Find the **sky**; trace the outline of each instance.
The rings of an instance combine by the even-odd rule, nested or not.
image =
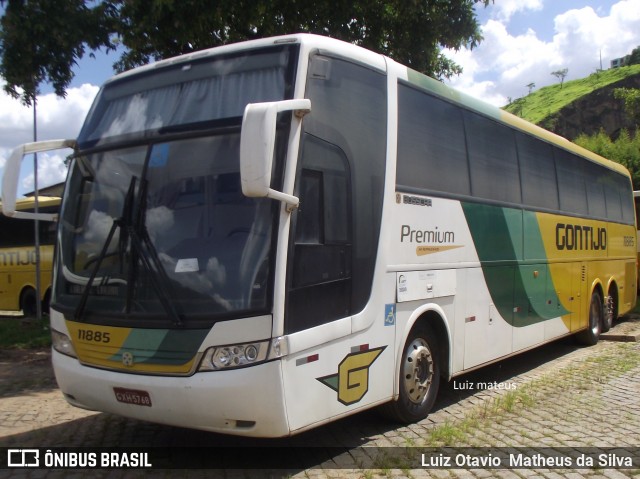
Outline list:
[[[463,67],[463,73],[447,82],[450,86],[497,106],[503,106],[513,99],[525,96],[529,90],[528,85],[534,83],[536,89],[558,82],[552,72],[567,68],[568,72],[565,80],[583,78],[601,68],[608,69],[612,59],[624,56],[640,45],[640,0],[496,0],[489,7],[478,7],[477,13],[484,40],[474,50],[444,51],[447,55]],[[37,105],[38,140],[76,137],[100,85],[113,74],[112,65],[118,58],[118,53],[102,54],[98,52],[95,59],[88,56],[80,60],[75,70],[75,77],[64,99],[56,97],[49,85],[42,85]],[[33,141],[33,109],[26,107],[0,90],[0,175],[12,149],[19,144]],[[38,185],[42,187],[64,181],[66,170],[63,162],[68,151],[38,156]],[[18,191],[25,192],[33,190],[33,162],[25,160]],[[0,77],[0,87],[5,83]]]

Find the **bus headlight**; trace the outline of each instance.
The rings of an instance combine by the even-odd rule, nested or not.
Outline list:
[[[206,350],[203,359],[199,368],[200,371],[209,371],[229,369],[257,364],[266,360],[269,347],[269,341],[256,342],[241,344],[212,347]]]
[[[78,358],[70,338],[68,336],[53,329],[51,330],[52,338],[52,345],[55,350],[60,353],[69,356],[73,358]]]

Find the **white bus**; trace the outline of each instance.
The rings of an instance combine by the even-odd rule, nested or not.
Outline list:
[[[332,39],[309,35],[294,35],[224,46],[148,65],[114,77],[100,90],[77,140],[24,145],[10,157],[11,172],[24,153],[70,145],[75,149],[60,214],[51,315],[54,371],[61,391],[71,405],[149,421],[238,435],[272,437],[290,435],[377,405],[402,422],[421,421],[433,406],[440,381],[572,333],[590,345],[617,315],[632,309],[636,297],[635,222],[630,175],[621,167],[502,111],[473,100],[384,56]],[[5,186],[16,184],[14,173],[4,175]]]

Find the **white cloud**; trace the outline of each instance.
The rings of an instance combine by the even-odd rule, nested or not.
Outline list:
[[[508,22],[515,13],[522,12],[529,10],[535,11],[543,9],[543,0],[500,0],[495,3],[495,16],[501,21]]]
[[[532,27],[523,34],[515,35],[509,33],[507,22],[491,19],[483,25],[484,41],[474,51],[444,52],[465,69],[463,75],[450,81],[451,85],[499,106],[505,105],[508,98],[517,98],[528,94],[527,84],[534,83],[539,88],[558,81],[550,73],[562,68],[569,68],[567,80],[586,77],[600,67],[600,54],[606,70],[609,66],[610,60],[627,54],[640,44],[640,0],[621,0],[612,6],[609,12],[598,13],[591,7],[569,10],[553,18],[555,33],[550,41],[542,41]]]
[[[63,182],[65,180],[67,172],[67,166],[63,163],[66,157],[61,155],[49,155],[45,153],[38,155],[38,184],[39,188]],[[34,190],[34,182],[35,180],[32,167],[29,171],[22,179],[21,184],[21,191],[29,192]],[[34,161],[27,158],[25,162]]]
[[[85,84],[79,87],[68,89],[66,98],[61,98],[52,93],[39,96],[37,104],[37,124],[38,140],[45,140],[77,137],[85,117],[99,88],[89,84]],[[20,144],[33,141],[33,107],[26,107],[19,101],[7,95],[4,91],[0,91],[0,176],[4,170],[4,166],[12,149]],[[39,157],[39,186],[43,187],[64,180],[66,173],[63,154],[41,155]],[[32,168],[24,165],[20,190],[24,192],[33,188],[33,177]],[[0,90],[5,83],[0,80]]]

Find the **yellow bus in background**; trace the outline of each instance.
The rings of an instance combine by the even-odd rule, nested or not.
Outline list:
[[[22,311],[26,317],[36,315],[38,297],[36,291],[36,264],[35,231],[34,220],[11,218],[0,214],[0,311]],[[42,310],[47,312],[51,291],[51,278],[55,233],[57,223],[46,221],[39,221],[41,283],[40,299],[42,303]],[[46,197],[40,196],[38,203],[40,213],[58,213],[61,198],[57,197]],[[16,201],[16,211],[34,211],[35,205],[35,197],[29,197]],[[0,202],[0,211],[2,206]]]
[[[640,191],[634,191],[633,193],[635,206],[636,222],[636,227],[640,229]],[[638,259],[637,260],[637,267],[638,273],[637,277],[640,279],[640,230],[637,230],[637,235],[636,246]],[[640,291],[640,286],[638,286],[638,290]]]

